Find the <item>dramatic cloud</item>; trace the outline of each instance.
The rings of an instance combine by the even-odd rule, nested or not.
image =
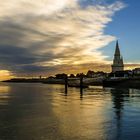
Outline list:
[[[76,71],[77,67],[82,68],[82,66],[89,64],[95,67],[101,64],[107,64],[111,62],[106,61],[107,56],[105,56],[98,50],[107,45],[111,42],[117,38],[111,35],[107,35],[103,32],[108,23],[112,21],[112,16],[118,11],[125,7],[125,4],[119,1],[109,4],[99,0],[98,3],[95,1],[84,0],[54,0],[56,1],[48,0],[35,0],[37,1],[29,0],[9,0],[0,0],[1,5],[0,12],[0,68],[5,69],[10,71],[16,75],[35,73],[45,74],[47,73],[51,74],[65,70],[71,68],[72,71]]]

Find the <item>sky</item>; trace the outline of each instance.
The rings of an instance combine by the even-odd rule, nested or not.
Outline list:
[[[116,40],[119,40],[120,49],[124,59],[126,69],[131,69],[135,67],[139,67],[140,61],[140,41],[139,43],[140,29],[139,27],[140,23],[140,1],[132,0],[54,0],[29,0],[0,0],[0,51],[0,80],[1,80],[13,77],[36,76],[42,75],[43,76],[55,75],[57,73],[63,73],[71,74],[69,73],[87,72],[87,70],[102,71],[110,71],[115,48]]]

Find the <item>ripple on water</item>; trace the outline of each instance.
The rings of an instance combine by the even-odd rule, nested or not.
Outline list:
[[[97,87],[92,87],[82,90],[84,91],[80,94],[80,88],[68,88],[68,93],[65,93],[64,87],[63,85],[31,84],[1,84],[0,89],[0,139],[9,139],[19,140],[30,139],[38,140],[42,139],[47,140],[47,139],[52,140],[60,139],[75,140],[75,139],[82,140],[90,140],[97,139],[101,140],[106,139],[110,140],[125,139],[133,139],[135,135],[140,136],[139,132],[140,128],[140,120],[139,122],[140,114],[140,90],[124,89],[117,89]]]

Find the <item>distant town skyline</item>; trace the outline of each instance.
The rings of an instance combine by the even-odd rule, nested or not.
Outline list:
[[[86,72],[89,70],[111,72],[111,66],[115,49],[116,41],[117,39],[119,41],[120,49],[124,59],[125,69],[132,69],[140,66],[140,40],[139,42],[140,30],[139,26],[140,24],[139,13],[140,1],[124,0],[54,0],[56,1],[48,0],[38,0],[34,1],[22,0],[18,0],[4,1],[0,0],[1,5],[0,14],[0,80],[6,79],[17,76],[23,76],[54,75],[57,73],[71,73]]]

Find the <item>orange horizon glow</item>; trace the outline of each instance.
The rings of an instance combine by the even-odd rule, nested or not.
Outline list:
[[[43,78],[44,77],[53,76],[56,74],[60,73],[73,74],[82,73],[86,74],[88,70],[98,71],[111,72],[111,64],[107,64],[103,65],[103,66],[99,64],[97,65],[91,65],[93,64],[89,65],[88,64],[84,66],[79,65],[75,66],[68,67],[70,66],[64,66],[57,70],[57,72],[47,73],[48,72],[44,73],[40,73],[42,72],[38,73],[34,74],[35,73],[26,74],[14,75],[11,71],[7,70],[0,70],[0,81],[7,80],[13,78],[36,78],[40,76],[41,74]],[[138,67],[140,67],[140,64],[125,64],[125,70],[130,70],[134,69]]]
[[[14,78],[14,76],[10,71],[6,70],[0,70],[0,81],[7,80],[13,78]]]

